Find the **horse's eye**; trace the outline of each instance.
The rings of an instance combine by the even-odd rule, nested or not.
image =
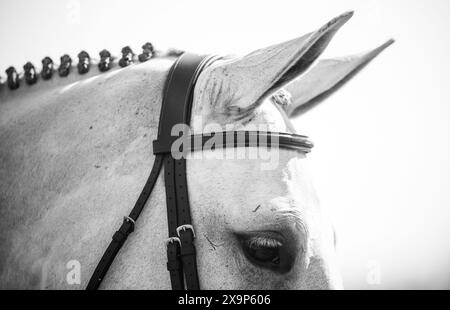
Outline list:
[[[279,241],[272,239],[264,237],[254,237],[256,238],[251,238],[246,242],[245,247],[249,255],[256,260],[262,263],[268,263],[279,264],[280,260],[279,254],[279,250],[282,245]]]
[[[259,236],[240,236],[240,240],[242,245],[243,251],[248,260],[255,265],[261,267],[270,269],[279,272],[287,272],[290,268],[289,257],[286,252],[286,248],[280,240],[271,236]]]

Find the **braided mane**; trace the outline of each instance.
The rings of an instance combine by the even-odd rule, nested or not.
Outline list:
[[[93,60],[89,54],[83,50],[77,54],[78,61],[75,67],[72,64],[72,58],[67,54],[61,55],[59,65],[55,70],[54,61],[49,57],[42,58],[42,64],[41,71],[38,73],[35,66],[31,62],[27,62],[23,67],[23,71],[18,72],[15,67],[11,66],[5,71],[7,76],[5,82],[0,75],[0,85],[5,84],[11,90],[16,90],[23,84],[32,85],[36,84],[40,79],[45,80],[51,80],[55,74],[62,78],[69,76],[75,70],[81,75],[88,73],[93,66],[97,66],[100,72],[106,72],[118,65],[123,68],[131,65],[137,62],[145,62],[152,58],[162,56],[179,56],[184,52],[173,48],[165,52],[156,51],[151,43],[147,42],[142,47],[142,53],[137,56],[129,46],[123,47],[121,51],[121,58],[115,57],[106,49],[99,52],[100,57],[98,61]]]

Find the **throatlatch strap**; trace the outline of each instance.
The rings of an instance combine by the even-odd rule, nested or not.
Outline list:
[[[100,285],[103,279],[117,254],[129,235],[134,231],[134,225],[145,205],[154,187],[162,167],[163,155],[156,155],[154,163],[149,177],[134,207],[128,217],[125,217],[121,226],[117,232],[113,235],[112,240],[97,266],[86,288],[88,290],[96,290]]]

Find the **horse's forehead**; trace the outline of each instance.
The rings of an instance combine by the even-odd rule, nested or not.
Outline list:
[[[187,172],[195,175],[195,183],[201,192],[215,198],[219,203],[251,207],[257,207],[258,201],[268,203],[278,197],[295,198],[303,202],[310,198],[311,187],[308,174],[304,166],[304,156],[293,151],[275,149],[266,151],[264,157],[269,158],[270,162],[259,159],[215,159],[189,160]],[[235,156],[242,155],[246,157],[250,154],[256,154],[259,150],[255,148],[245,150],[241,148],[233,150]],[[228,150],[224,150],[223,155],[230,157]]]

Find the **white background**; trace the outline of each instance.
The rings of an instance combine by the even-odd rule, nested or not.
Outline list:
[[[129,45],[137,52],[146,40],[161,48],[174,47],[194,52],[239,54],[299,36],[319,27],[333,17],[348,10],[355,10],[355,17],[339,32],[323,57],[340,56],[369,49],[392,37],[397,41],[352,81],[318,108],[295,121],[300,133],[310,135],[317,145],[309,158],[312,172],[322,203],[332,215],[338,231],[338,251],[346,288],[450,288],[450,159],[450,44],[450,2],[446,0],[393,0],[237,1],[132,1],[54,0],[50,1],[0,0],[0,67],[2,77],[9,64],[20,68],[29,59],[40,68],[40,61],[45,55],[57,60],[65,52],[74,57],[82,48],[95,56],[104,47],[118,55],[122,46]]]

